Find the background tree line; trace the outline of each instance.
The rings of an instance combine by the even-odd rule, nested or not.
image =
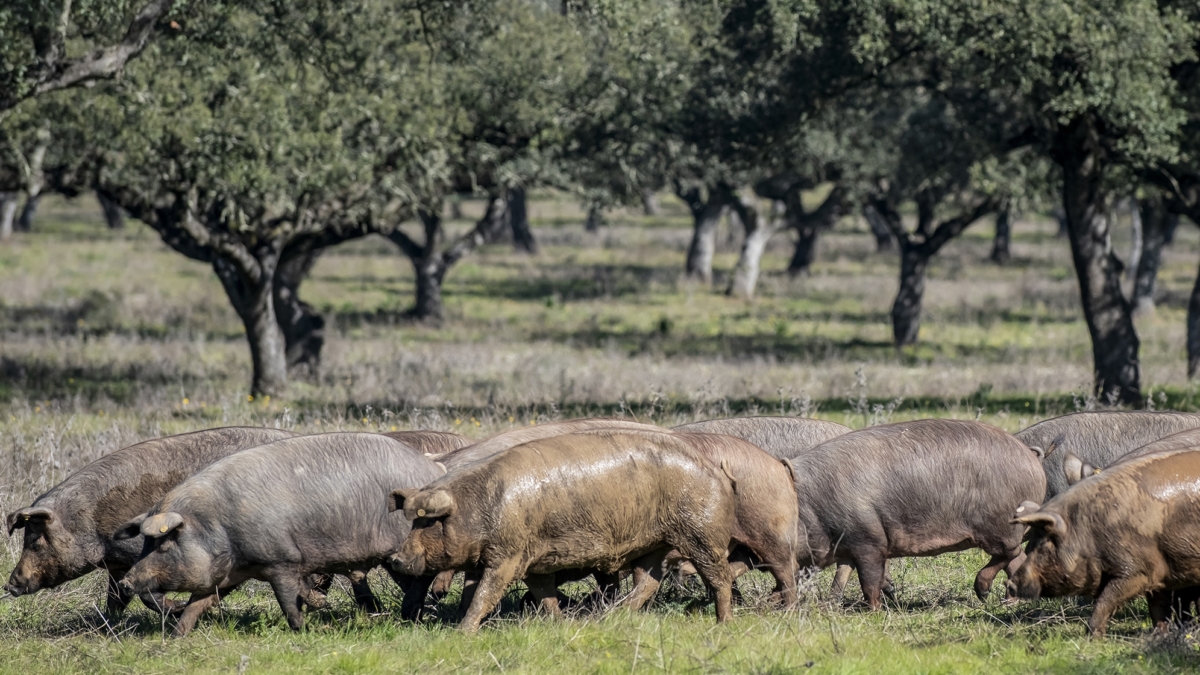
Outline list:
[[[918,341],[925,270],[943,246],[980,220],[996,219],[995,263],[1007,261],[1009,223],[1021,212],[1054,212],[1069,240],[1093,350],[1096,393],[1105,401],[1135,406],[1143,402],[1134,309],[1151,301],[1159,254],[1181,215],[1200,223],[1200,5],[1180,0],[957,0],[943,4],[912,0],[491,0],[459,4],[414,0],[263,0],[229,1],[17,0],[0,11],[0,237],[32,224],[40,194],[95,192],[115,226],[125,212],[151,226],[174,251],[211,265],[246,329],[254,368],[251,393],[280,393],[292,369],[316,366],[322,349],[324,320],[300,298],[300,285],[323,250],[355,238],[378,234],[390,240],[416,272],[413,320],[443,321],[442,282],[455,264],[484,242],[508,241],[532,255],[538,251],[525,204],[530,188],[568,190],[589,207],[588,227],[598,227],[605,208],[636,203],[652,210],[654,194],[670,190],[689,208],[694,228],[682,273],[710,285],[717,223],[732,217],[745,232],[727,294],[753,298],[763,251],[788,231],[795,247],[788,273],[802,276],[819,254],[819,237],[848,215],[862,214],[882,249],[894,249],[902,264],[891,318],[897,347]],[[1113,250],[1109,231],[1117,205],[1133,209],[1140,231],[1137,259],[1125,261]],[[442,213],[463,193],[485,198],[485,214],[465,233],[446,230]],[[1200,370],[1200,276],[1188,310],[1188,375]]]

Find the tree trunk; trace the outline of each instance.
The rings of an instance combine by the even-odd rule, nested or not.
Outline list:
[[[276,315],[285,343],[286,362],[289,368],[306,368],[313,373],[318,368],[324,340],[325,320],[314,308],[299,298],[299,288],[323,250],[299,249],[287,247],[280,258],[274,282],[274,304]]]
[[[760,272],[761,258],[770,239],[779,229],[776,222],[770,222],[752,205],[747,205],[739,201],[734,205],[734,210],[743,224],[745,233],[738,261],[732,279],[726,291],[727,296],[736,297],[748,300],[753,298]]]
[[[1164,235],[1163,246],[1170,246],[1173,244],[1180,220],[1180,216],[1175,213],[1168,213],[1164,225]]]
[[[793,278],[809,276],[811,266],[814,261],[819,233],[817,228],[813,226],[804,226],[799,230],[794,252],[787,270],[789,276]]]
[[[32,226],[42,195],[43,194],[39,193],[28,196],[22,208],[21,213],[16,223],[16,230],[24,232],[28,232],[32,231]]]
[[[536,254],[539,249],[529,224],[526,194],[524,187],[509,188],[507,202],[508,214],[507,214],[511,229],[514,247],[517,251],[532,254]]]
[[[1157,275],[1161,260],[1161,255],[1166,238],[1169,216],[1161,199],[1151,198],[1135,203],[1135,208],[1141,222],[1141,254],[1136,267],[1133,296],[1134,314],[1151,313],[1155,310],[1154,293]]]
[[[6,240],[10,238],[12,234],[18,198],[16,193],[0,193],[0,240]]]
[[[123,229],[125,224],[125,213],[117,203],[109,199],[97,191],[97,199],[102,209],[107,226],[111,230],[116,230]]]
[[[432,254],[413,261],[416,280],[416,303],[409,313],[410,317],[416,320],[434,323],[440,323],[444,318],[444,306],[442,296],[442,286],[445,270],[438,255]]]
[[[287,367],[285,341],[275,316],[273,293],[275,271],[279,254],[260,250],[255,255],[258,265],[257,270],[244,270],[231,260],[221,257],[214,259],[213,266],[230,300],[243,322],[252,357],[253,376],[250,392],[253,396],[282,394],[287,384]]]
[[[464,218],[464,215],[462,209],[462,199],[460,195],[454,193],[449,200],[450,216],[452,220],[460,220]]]
[[[661,208],[656,191],[649,189],[643,189],[641,193],[644,215],[653,217],[661,215]]]
[[[597,205],[592,205],[588,207],[585,223],[585,231],[593,233],[598,232],[603,222],[603,210]]]
[[[1131,222],[1131,248],[1128,262],[1124,270],[1127,277],[1136,280],[1137,270],[1143,253],[1143,231],[1141,213],[1135,200],[1128,200]],[[1109,221],[1115,223],[1115,214]]]
[[[892,309],[893,336],[896,348],[916,343],[919,335],[920,319],[926,272],[930,256],[922,246],[901,242],[901,262],[899,287]]]
[[[787,215],[789,227],[796,229],[798,237],[794,252],[788,268],[788,273],[790,277],[808,276],[811,265],[815,259],[817,243],[821,232],[832,230],[845,211],[845,193],[841,186],[835,186],[816,210],[808,214],[803,213],[802,200],[798,192],[787,199]]]
[[[1187,339],[1186,343],[1188,360],[1187,375],[1189,379],[1193,379],[1200,371],[1200,273],[1198,273],[1197,278],[1192,290],[1187,309]]]
[[[1140,383],[1139,340],[1133,325],[1131,307],[1120,287],[1122,265],[1113,252],[1109,232],[1102,151],[1089,119],[1081,116],[1059,133],[1061,140],[1059,159],[1063,169],[1063,201],[1073,257],[1081,292],[1081,299],[1093,346],[1096,394],[1106,403],[1141,405]]]
[[[709,199],[697,210],[693,211],[693,232],[687,255],[685,273],[687,277],[698,280],[706,284],[712,284],[712,265],[715,252],[715,240],[718,227],[727,207],[724,197],[711,193]]]
[[[997,213],[995,223],[995,233],[990,258],[992,262],[1001,265],[1008,263],[1011,259],[1010,247],[1011,239],[1011,210],[1007,207],[1002,209]]]
[[[891,251],[894,247],[895,241],[890,229],[879,212],[872,205],[868,205],[863,208],[863,214],[875,239],[877,252]]]

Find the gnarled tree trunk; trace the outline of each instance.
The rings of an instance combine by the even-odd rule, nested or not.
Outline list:
[[[916,343],[919,335],[920,319],[927,267],[931,254],[926,251],[924,246],[901,242],[901,263],[899,288],[891,311],[895,346],[900,347]]]
[[[213,267],[238,315],[242,319],[250,349],[253,367],[251,395],[280,395],[287,386],[287,367],[285,341],[277,321],[274,306],[274,276],[280,255],[267,247],[260,247],[255,253],[256,268],[248,269],[245,263],[239,263],[224,257],[214,258]]]
[[[707,199],[703,199],[699,188],[693,188],[687,191],[677,190],[677,194],[688,206],[693,218],[693,231],[687,254],[685,266],[685,274],[688,278],[698,280],[706,284],[712,284],[712,266],[716,243],[715,238],[720,221],[727,209],[729,201],[729,191],[721,187],[709,187]]]
[[[1199,271],[1190,296],[1187,311],[1187,338],[1186,342],[1188,363],[1187,368],[1188,379],[1194,378],[1200,371],[1200,273]]]
[[[42,193],[28,195],[22,208],[21,213],[16,223],[16,230],[24,232],[31,232],[33,224],[40,201],[42,197]]]
[[[659,202],[658,195],[654,189],[642,189],[641,193],[643,208],[643,212],[645,216],[655,217],[661,215],[661,208]]]
[[[845,212],[845,191],[839,186],[831,190],[822,204],[814,212],[807,214],[803,213],[799,193],[789,200],[787,211],[788,225],[796,230],[799,236],[787,271],[790,277],[807,276],[815,259],[817,244],[820,234],[831,230]]]
[[[995,231],[992,248],[989,259],[996,264],[1004,265],[1011,260],[1010,246],[1011,242],[1011,222],[1012,216],[1010,207],[1004,207],[997,213],[995,221]]]
[[[324,339],[325,320],[312,306],[302,301],[299,296],[299,288],[324,249],[314,249],[302,246],[287,246],[281,255],[274,281],[274,304],[277,320],[284,338],[287,365],[291,368],[306,368],[314,372],[319,365]]]
[[[111,230],[116,230],[123,229],[125,224],[125,217],[124,212],[118,204],[97,191],[96,195],[104,216],[107,227]]]
[[[1139,201],[1135,206],[1140,215],[1141,225],[1141,254],[1135,271],[1133,303],[1135,313],[1152,313],[1155,308],[1154,296],[1157,274],[1160,266],[1162,250],[1165,245],[1168,223],[1170,216],[1161,198],[1148,198]]]
[[[895,245],[895,241],[891,230],[879,212],[871,205],[869,204],[863,207],[863,215],[868,224],[876,243],[876,252],[882,252],[889,251],[893,249]]]
[[[515,187],[508,190],[508,209],[507,218],[510,224],[514,247],[517,251],[536,255],[538,249],[537,243],[531,230],[528,215],[527,201],[525,187]]]
[[[761,258],[770,239],[781,229],[778,223],[778,218],[764,216],[755,204],[746,204],[740,200],[734,200],[733,207],[744,227],[744,236],[740,253],[731,281],[726,291],[726,295],[746,299],[752,299],[755,293],[761,265]]]
[[[18,203],[18,198],[17,193],[0,193],[0,240],[5,240],[11,237]]]
[[[1093,346],[1096,394],[1106,403],[1141,405],[1140,383],[1139,340],[1134,327],[1131,308],[1121,288],[1122,265],[1112,250],[1107,216],[1109,203],[1104,186],[1104,155],[1091,121],[1085,117],[1079,117],[1060,133],[1058,158],[1063,170],[1063,203],[1073,257],[1081,292],[1081,299]]]
[[[597,205],[592,205],[588,207],[585,223],[585,231],[593,233],[598,232],[603,222],[603,210]]]

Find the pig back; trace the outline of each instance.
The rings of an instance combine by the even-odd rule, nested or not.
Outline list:
[[[1008,523],[1015,509],[1025,500],[1037,501],[1045,492],[1045,478],[1036,454],[1008,433],[980,422],[956,420],[920,420],[866,428],[832,439],[792,461],[802,516],[807,509],[833,539],[864,528],[887,536],[891,555],[925,555],[989,532],[1005,538],[1016,528]]]
[[[382,435],[404,443],[427,455],[442,455],[468,446],[472,444],[471,440],[456,433],[427,430],[411,430],[407,431],[386,432]]]
[[[85,466],[35,501],[34,506],[45,506],[58,512],[69,529],[78,533],[93,529],[108,541],[109,546],[120,546],[120,542],[111,542],[111,536],[119,527],[135,516],[146,511],[183,480],[210,464],[234,453],[297,435],[285,430],[249,427],[225,427],[153,439],[118,450]],[[140,539],[122,545],[129,548],[135,556],[141,551]]]
[[[298,556],[314,571],[325,565],[377,560],[398,547],[411,528],[401,513],[388,513],[388,497],[394,488],[421,487],[442,474],[442,469],[412,447],[381,435],[365,433],[331,433],[282,440],[226,458],[187,480],[163,500],[157,511],[190,511],[200,520],[224,530],[243,564],[276,563]]]
[[[1147,455],[1178,450],[1200,450],[1200,429],[1191,429],[1170,435],[1147,444],[1127,453],[1116,460],[1108,466],[1115,466]]]
[[[663,432],[662,428],[630,421],[598,418],[554,422],[511,430],[457,450],[437,459],[450,470],[484,460],[521,444],[562,434],[593,429],[619,428]]]
[[[760,416],[707,420],[673,427],[672,431],[724,434],[746,440],[774,457],[781,459],[793,458],[826,441],[851,431],[849,427],[837,423],[807,418]]]
[[[1070,488],[1063,470],[1063,459],[1070,452],[1086,463],[1099,467],[1107,466],[1129,452],[1169,435],[1200,426],[1200,414],[1158,411],[1103,411],[1075,413],[1043,421],[1017,433],[1016,437],[1029,446],[1042,448],[1045,452],[1042,463],[1047,479],[1046,500]]]
[[[518,551],[534,540],[568,542],[557,549],[566,558],[577,561],[619,560],[629,552],[644,550],[670,538],[677,530],[696,527],[701,520],[728,534],[733,522],[732,489],[728,478],[701,454],[682,440],[665,431],[649,432],[634,430],[608,429],[573,432],[529,442],[445,476],[438,484],[449,488],[461,506],[479,510],[490,531],[483,535],[494,547]],[[470,495],[475,499],[468,503],[462,496]]]

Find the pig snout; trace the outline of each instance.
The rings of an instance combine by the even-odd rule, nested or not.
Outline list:
[[[402,550],[388,557],[388,563],[392,570],[398,573],[413,576],[423,576],[425,569],[425,556]]]
[[[11,574],[8,582],[4,587],[4,591],[15,597],[31,594],[39,590],[40,586],[35,575],[24,572],[20,564]]]
[[[1036,599],[1040,596],[1040,584],[1028,574],[1022,574],[1020,570],[1006,583],[1006,602],[1014,602],[1018,599],[1025,599],[1029,600]]]

